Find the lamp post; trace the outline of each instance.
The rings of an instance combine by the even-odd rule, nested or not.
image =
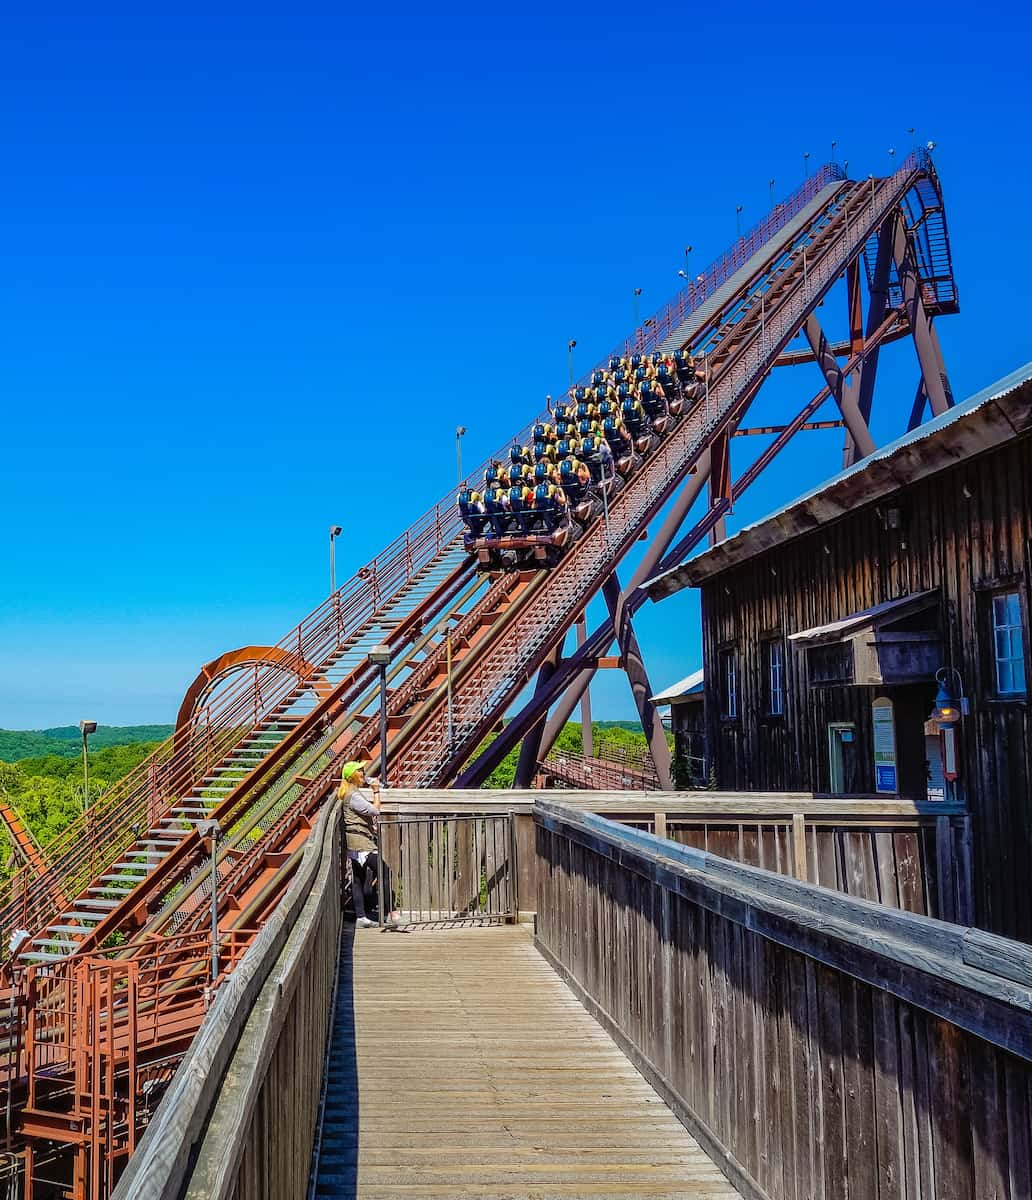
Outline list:
[[[380,694],[380,776],[381,786],[386,788],[388,784],[387,743],[387,683],[386,679],[387,669],[391,659],[391,649],[389,645],[379,644],[372,647],[369,654],[370,661],[379,668]]]
[[[808,170],[808,161],[810,156],[810,152],[804,152],[803,156],[804,164],[804,177],[808,178],[809,171]]]
[[[689,278],[690,280],[690,257],[693,247],[691,244],[687,244],[684,249],[685,259],[685,276],[686,284]]]
[[[770,207],[772,211],[774,207],[774,194],[775,180],[773,177],[768,180]]]
[[[79,725],[82,737],[83,787],[83,812],[87,810],[89,806],[88,760],[88,753],[87,742],[88,736],[96,732],[98,726],[96,721],[80,720]]]
[[[916,149],[915,131],[915,127],[909,127],[907,131],[911,141],[911,148],[912,150]]]
[[[342,527],[338,525],[329,525],[329,532],[330,577],[330,594],[334,595],[336,591],[335,578],[335,539],[342,534]]]
[[[463,480],[461,446],[461,439],[467,431],[466,426],[458,425],[456,428],[456,451],[457,473],[457,484],[461,488]]]
[[[634,327],[636,331],[638,327],[639,306],[638,301],[643,289],[639,287],[633,288],[634,318]]]
[[[835,154],[837,145],[837,141],[834,139],[831,143],[831,162],[834,163],[835,161]]]
[[[741,214],[743,210],[743,205],[740,204],[736,206],[736,236],[739,240],[741,237]]]
[[[213,991],[217,980],[219,963],[218,946],[217,865],[217,846],[221,828],[218,820],[214,818],[206,818],[196,823],[196,829],[201,837],[211,837],[210,864],[211,924],[211,939],[210,982]]]
[[[568,340],[568,361],[569,383],[572,388],[574,384],[574,363],[573,352],[576,347],[577,343],[575,339]]]

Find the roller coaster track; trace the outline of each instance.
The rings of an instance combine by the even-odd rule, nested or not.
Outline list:
[[[826,385],[737,486],[746,486],[819,405],[833,395],[858,443],[866,429],[845,377],[875,359],[881,342],[957,307],[937,178],[927,156],[918,151],[890,177],[852,183],[827,166],[623,344],[616,353],[688,347],[705,366],[705,395],[645,458],[609,507],[551,569],[482,576],[463,546],[461,524],[450,499],[443,500],[276,644],[257,654],[251,647],[200,678],[176,734],[13,878],[0,918],[4,943],[16,927],[31,931],[31,945],[4,969],[11,1014],[7,1027],[7,1086],[18,1093],[16,1134],[28,1148],[63,1141],[73,1148],[77,1195],[105,1195],[135,1140],[138,1088],[185,1045],[202,1018],[206,1002],[211,843],[198,824],[214,817],[224,835],[215,852],[220,929],[219,972],[230,970],[286,887],[314,817],[349,757],[378,757],[378,681],[368,651],[381,642],[391,647],[387,700],[391,784],[437,788],[480,777],[523,729],[538,725],[562,689],[604,656],[638,600],[619,596],[616,567],[676,496],[686,494],[693,472],[711,471],[711,511],[677,546],[658,545],[656,562],[686,553],[727,508],[733,489],[713,490],[716,456],[796,334],[806,329],[818,362],[814,312],[843,275],[855,285],[863,262],[873,299],[866,331],[854,328],[843,365],[823,361]],[[560,661],[565,635],[601,591],[612,614],[575,654]],[[478,758],[478,748],[540,671],[535,700]],[[103,1052],[128,1081],[112,1091],[88,1062]],[[933,406],[946,386],[944,374],[927,388]],[[437,627],[450,624],[450,653]]]

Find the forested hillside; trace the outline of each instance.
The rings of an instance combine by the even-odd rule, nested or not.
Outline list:
[[[51,755],[72,758],[81,756],[81,733],[76,725],[41,730],[27,731],[0,730],[0,761],[11,762]],[[156,743],[170,736],[173,727],[169,725],[146,725],[122,727],[100,725],[95,733],[89,736],[90,753],[104,748],[143,742]]]
[[[14,808],[33,833],[40,844],[44,846],[82,812],[83,788],[81,744],[73,744],[73,757],[51,753],[14,762],[0,762],[0,799]],[[89,759],[90,797],[95,800],[106,788],[126,774],[151,752],[158,743],[154,741],[140,741],[125,745],[113,745],[94,751],[91,737]],[[0,877],[10,874],[13,867],[11,842],[5,831],[0,833]],[[48,746],[57,739],[47,739]]]

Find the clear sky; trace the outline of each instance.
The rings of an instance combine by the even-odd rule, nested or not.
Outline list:
[[[872,6],[869,27],[861,10],[834,6],[529,4],[514,5],[69,5],[10,8],[0,38],[0,403],[3,407],[0,726],[30,729],[92,717],[107,723],[169,721],[198,666],[226,648],[278,638],[327,592],[326,525],[342,523],[338,579],[355,570],[453,485],[455,423],[467,424],[466,459],[474,463],[504,443],[564,381],[569,337],[583,369],[631,330],[633,287],[642,287],[642,315],[674,292],[687,241],[699,270],[734,238],[737,203],[746,225],[764,216],[772,176],[781,195],[801,182],[804,157],[849,159],[851,174],[881,173],[916,140],[936,140],[963,311],[939,327],[955,392],[960,398],[1030,357],[1025,282],[1031,276],[1028,21],[1024,6]],[[838,468],[839,432],[800,439],[739,507],[735,524],[757,517]],[[700,662],[691,596],[642,610],[641,632],[657,686],[686,674]],[[885,434],[903,429],[917,375],[911,349],[892,347],[878,417]],[[786,373],[762,411],[774,417],[810,397],[820,382],[812,365]],[[597,688],[596,715],[631,716],[627,686],[612,673]]]

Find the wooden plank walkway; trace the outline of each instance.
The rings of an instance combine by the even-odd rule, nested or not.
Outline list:
[[[536,951],[526,929],[512,926],[387,932],[347,930],[343,943],[316,1196],[392,1200],[402,1197],[565,1198],[639,1197],[650,1200],[729,1200],[739,1196],[672,1113]]]

